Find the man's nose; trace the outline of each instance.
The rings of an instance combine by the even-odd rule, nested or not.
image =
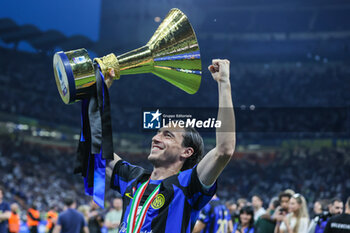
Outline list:
[[[152,138],[152,142],[154,143],[158,143],[161,142],[161,135],[162,134],[158,133]]]

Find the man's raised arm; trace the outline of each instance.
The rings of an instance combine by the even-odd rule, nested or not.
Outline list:
[[[109,181],[111,178],[112,174],[115,164],[120,160],[122,159],[115,153],[114,154],[114,159],[108,162],[108,163],[106,167],[106,177]]]
[[[106,175],[108,180],[111,178],[113,170],[115,165],[121,159],[115,152],[114,154],[114,159],[108,162],[108,163],[106,167]],[[115,72],[112,68],[108,70],[108,73],[105,78],[105,83],[109,89],[112,84],[115,76]]]
[[[218,83],[219,105],[218,116],[217,120],[221,121],[221,128],[216,130],[216,147],[207,153],[203,159],[199,163],[197,169],[198,176],[203,185],[209,186],[213,184],[233,156],[236,142],[235,121],[231,94],[230,73],[230,62],[227,60],[214,59],[209,67],[208,67],[214,79]]]

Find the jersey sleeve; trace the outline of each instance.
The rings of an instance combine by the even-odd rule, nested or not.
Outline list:
[[[198,220],[206,224],[209,222],[210,216],[210,207],[211,209],[209,202],[200,212],[200,214]]]
[[[231,216],[229,211],[228,208],[225,207],[225,210],[227,214],[226,215],[226,220],[229,221],[231,220]]]
[[[133,181],[134,179],[143,173],[144,169],[140,167],[132,165],[124,160],[119,160],[114,167],[111,180],[111,188],[117,190],[121,195],[125,195],[124,194],[129,182]]]
[[[195,168],[189,169],[184,171],[179,174],[178,178],[180,185],[184,188],[184,192],[186,196],[188,202],[192,207],[192,208],[196,210],[200,210],[210,201],[212,197],[215,193],[217,188],[217,182],[216,182],[209,188],[208,189],[204,188],[200,181],[198,177],[197,170],[197,166],[193,167]]]

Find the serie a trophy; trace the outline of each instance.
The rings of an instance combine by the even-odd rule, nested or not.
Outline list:
[[[113,53],[107,55],[99,58],[94,58],[94,62],[98,64],[103,75],[106,76],[109,69],[113,68],[116,74],[115,79],[119,79],[122,76],[130,74],[148,73],[152,73],[167,81],[190,94],[196,93],[200,85],[201,79],[201,63],[199,47],[195,33],[186,15],[178,9],[172,9],[160,25],[148,43],[144,46],[121,55],[117,56]],[[53,63],[56,82],[61,97],[65,104],[73,103],[88,97],[94,92],[96,80],[93,62],[84,48],[66,52],[57,52],[54,56]]]
[[[167,81],[190,94],[196,93],[199,88],[201,80],[201,64],[199,46],[193,29],[186,16],[178,9],[172,9],[165,18],[147,44],[142,47],[118,56],[112,53],[100,58],[91,59],[85,49],[81,49],[65,52],[58,52],[54,55],[53,64],[56,82],[61,98],[66,105],[82,100],[82,130],[79,143],[75,173],[80,173],[84,176],[85,190],[86,194],[93,196],[96,203],[102,207],[104,203],[105,177],[106,160],[113,159],[113,144],[110,113],[109,112],[109,100],[107,87],[101,83],[102,77],[106,77],[110,69],[114,69],[116,79],[129,74],[152,73]],[[105,91],[100,92],[101,86]]]

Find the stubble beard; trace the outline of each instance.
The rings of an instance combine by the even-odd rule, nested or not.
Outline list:
[[[174,164],[172,163],[176,162],[176,157],[174,156],[168,156],[164,153],[158,156],[153,157],[151,153],[148,157],[148,161],[154,166],[152,167],[166,167],[170,164]]]

